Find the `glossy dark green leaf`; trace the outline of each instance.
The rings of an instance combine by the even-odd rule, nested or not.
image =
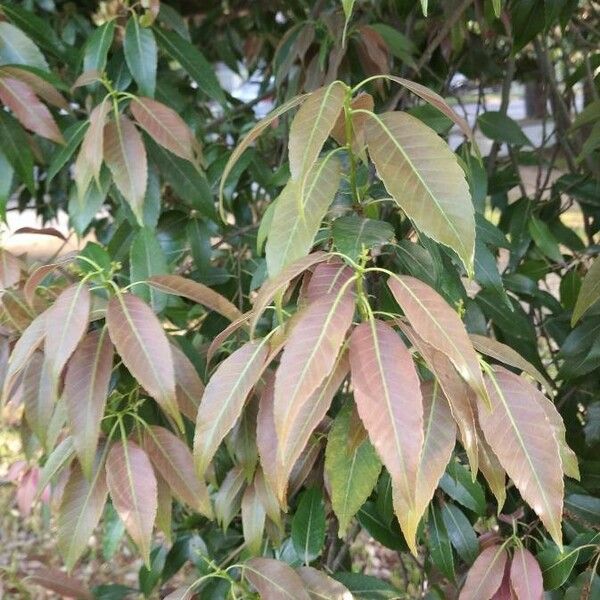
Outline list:
[[[536,556],[538,562],[541,568],[544,581],[544,588],[548,590],[553,590],[559,588],[567,579],[571,573],[577,561],[579,550],[574,550],[566,546],[562,554],[557,546],[553,544],[548,546]]]
[[[65,165],[73,155],[81,142],[89,124],[88,120],[83,122],[75,123],[67,128],[64,133],[66,144],[60,147],[53,157],[47,172],[47,183],[49,184],[56,175]]]
[[[557,241],[554,237],[550,229],[546,223],[536,217],[532,216],[529,221],[528,226],[529,232],[537,247],[550,259],[557,262],[562,262],[563,258]]]
[[[28,145],[27,139],[21,127],[13,117],[3,110],[0,110],[0,138],[2,141],[2,150],[9,162],[13,167],[18,178],[24,183],[31,194],[35,194],[35,186],[33,172],[33,157]]]
[[[564,600],[593,600],[600,597],[600,577],[590,568],[585,571],[578,576],[573,585],[568,588],[564,596]]]
[[[138,575],[139,587],[145,597],[149,597],[160,581],[165,564],[167,553],[167,549],[164,544],[153,549],[150,556],[150,567],[144,566],[141,567]]]
[[[68,211],[71,224],[75,230],[79,235],[83,235],[86,230],[101,209],[106,199],[111,182],[110,172],[103,167],[98,182],[92,181],[81,199],[75,186],[72,187],[69,196]]]
[[[361,508],[357,515],[358,520],[361,526],[378,542],[390,549],[400,551],[407,551],[408,547],[396,520],[391,520],[387,523],[385,518],[380,513],[377,507],[373,502],[367,501]]]
[[[456,550],[460,557],[468,564],[472,564],[476,558],[479,552],[479,546],[476,534],[470,522],[461,510],[457,507],[450,503],[446,503],[443,507],[441,511],[442,518],[450,541],[452,545]]]
[[[545,4],[549,4],[543,0],[513,0],[510,4],[510,15],[514,38],[514,46],[513,50],[516,52],[522,48],[544,29],[546,22]]]
[[[108,52],[113,41],[115,29],[115,20],[107,22],[101,26],[89,37],[84,49],[83,64],[83,71],[95,71],[102,72],[106,66]]]
[[[595,497],[581,494],[571,494],[565,497],[565,512],[567,516],[571,516],[580,522],[582,521],[593,527],[600,527],[600,499]]]
[[[484,288],[486,288],[495,294],[499,302],[504,304],[507,310],[512,312],[512,306],[504,288],[501,275],[499,273],[496,259],[484,243],[477,240],[474,260],[475,272],[475,280]]]
[[[513,119],[502,113],[497,111],[488,111],[481,114],[478,118],[477,122],[483,134],[487,137],[495,141],[520,146],[532,144],[525,135],[520,127]]]
[[[432,504],[429,511],[428,525],[427,527],[428,533],[429,549],[432,562],[448,579],[454,580],[455,576],[454,563],[452,548],[440,510]]]
[[[0,64],[19,64],[31,66],[47,71],[49,70],[47,62],[43,55],[33,41],[19,28],[7,22],[0,22]]]
[[[339,251],[354,260],[358,259],[364,249],[369,250],[379,247],[389,242],[394,236],[394,231],[392,226],[388,222],[362,218],[356,215],[342,217],[335,220],[332,225],[332,233],[334,244]]]
[[[465,467],[455,462],[450,464],[445,473],[440,481],[440,487],[453,499],[474,512],[479,515],[484,515],[486,510],[485,494],[481,485],[477,480],[473,481],[470,473]]]
[[[308,565],[320,555],[324,544],[326,527],[325,513],[322,492],[316,488],[311,488],[304,491],[301,496],[292,521],[292,540],[294,548],[304,564]]]
[[[130,277],[132,282],[144,282],[154,275],[162,275],[168,272],[166,259],[156,236],[151,229],[145,227],[140,229],[134,238],[131,246],[130,263],[131,273]],[[144,283],[134,285],[131,291],[150,304],[155,312],[161,312],[167,304],[167,295]]]
[[[340,572],[332,574],[333,578],[345,585],[357,600],[392,600],[401,597],[399,590],[395,588],[390,584],[377,577],[358,573],[351,573]]]
[[[141,27],[137,17],[131,17],[128,21],[125,29],[124,46],[125,59],[129,68],[130,72],[137,84],[141,95],[150,97],[154,97],[156,85],[157,57],[158,52],[155,38],[152,29]]]

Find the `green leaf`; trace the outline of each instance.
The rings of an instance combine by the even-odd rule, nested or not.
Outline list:
[[[475,279],[483,288],[487,288],[494,293],[501,302],[505,305],[508,310],[512,312],[512,305],[507,295],[503,285],[502,278],[499,272],[496,259],[487,246],[478,240],[476,244],[475,261]]]
[[[215,100],[222,104],[226,103],[225,95],[219,84],[218,80],[211,65],[197,48],[174,31],[169,31],[155,26],[153,29],[157,41],[160,47],[183,67],[183,68],[197,84],[202,91]]]
[[[115,20],[107,22],[101,26],[89,37],[84,49],[83,66],[84,72],[91,71],[103,72],[106,66],[108,52],[114,38],[115,26]]]
[[[377,482],[381,468],[381,464],[374,449],[370,443],[353,409],[352,405],[348,403],[339,412],[329,433],[326,450],[325,469],[331,488],[332,507],[339,521],[338,537],[344,537],[351,520],[371,493]]]
[[[43,55],[33,41],[18,28],[11,24],[6,22],[0,22],[0,64],[16,64],[27,65],[38,68],[44,71],[49,71],[48,65]]]
[[[464,467],[457,463],[451,463],[440,481],[440,487],[453,499],[474,512],[479,515],[484,515],[486,510],[485,494],[481,484],[477,481],[473,481],[470,472]]]
[[[358,259],[362,252],[363,248],[370,250],[388,243],[394,236],[394,229],[390,224],[384,221],[362,218],[357,215],[350,215],[336,219],[332,225],[332,234],[335,246],[342,253],[354,260]]]
[[[124,49],[125,59],[130,72],[138,85],[139,90],[143,96],[154,97],[156,85],[157,57],[157,47],[155,38],[151,29],[147,28],[142,28],[137,18],[134,16],[128,19],[125,31],[124,44]]]
[[[547,224],[536,217],[531,216],[528,225],[528,229],[531,236],[538,248],[550,259],[556,262],[563,263],[563,257],[560,251],[558,243]]]
[[[111,182],[110,172],[105,168],[103,168],[100,175],[99,182],[92,180],[82,198],[81,199],[75,186],[71,188],[69,195],[68,211],[71,224],[79,235],[82,235],[100,210],[106,198]]]
[[[518,52],[538,34],[544,29],[546,23],[545,19],[546,15],[545,11],[544,0],[514,0],[510,5],[510,15],[514,39],[513,46],[513,52]]]
[[[600,298],[600,259],[597,258],[592,264],[584,278],[581,285],[581,289],[577,298],[570,325],[574,326],[589,308],[597,302]]]
[[[28,144],[26,136],[21,127],[13,117],[3,110],[0,110],[0,138],[2,141],[2,150],[7,159],[14,169],[20,180],[24,183],[31,194],[35,194],[35,186],[33,172],[33,157]]]
[[[358,520],[360,524],[376,541],[393,550],[402,551],[407,551],[408,547],[397,521],[391,519],[388,523],[380,513],[377,507],[373,502],[367,501],[361,508],[357,515]],[[392,503],[391,496],[391,485],[390,488],[390,504]]]
[[[326,520],[322,492],[315,487],[304,491],[301,496],[292,521],[291,532],[293,545],[298,555],[307,566],[320,555],[324,545],[326,529]]]
[[[521,128],[513,119],[498,111],[488,111],[481,114],[478,118],[477,122],[483,134],[487,137],[495,141],[520,146],[527,145],[531,145],[530,140],[526,137]]]
[[[136,234],[131,245],[130,256],[131,282],[147,281],[151,276],[164,274],[168,272],[166,259],[154,231],[145,226]],[[167,301],[167,295],[145,283],[132,286],[133,293],[152,305],[154,312],[159,313],[165,308]]]
[[[470,522],[461,510],[457,507],[450,503],[446,503],[443,507],[441,512],[443,521],[451,543],[461,558],[469,565],[475,561],[479,551],[477,536]]]
[[[600,499],[595,497],[579,494],[570,494],[565,499],[565,510],[568,515],[573,515],[577,521],[581,520],[593,527],[600,527]]]
[[[14,169],[4,153],[0,149],[0,220],[4,221],[6,218],[6,205],[9,198],[12,187],[14,173]]]
[[[399,591],[390,584],[377,577],[355,573],[348,573],[340,572],[332,574],[334,578],[344,584],[357,600],[392,600],[401,597]]]
[[[475,238],[474,212],[469,190],[464,173],[450,149],[431,129],[414,117],[402,112],[388,112],[377,116],[370,114],[365,129],[369,153],[387,190],[402,209],[421,231],[434,240],[451,248],[457,253],[468,272],[472,272]],[[444,171],[443,179],[435,174]]]
[[[538,562],[541,566],[545,589],[550,590],[556,589],[563,585],[571,573],[578,559],[579,551],[566,547],[562,553],[556,545],[550,545],[536,556]]]
[[[53,156],[52,160],[48,168],[46,179],[47,185],[52,181],[57,174],[65,165],[73,155],[75,151],[80,144],[89,126],[89,121],[74,123],[65,130],[64,136],[66,140],[65,144],[59,147],[57,152]]]
[[[492,3],[495,16],[498,17],[500,16],[502,8],[502,0],[492,0]]]
[[[438,508],[432,505],[429,512],[428,529],[429,549],[433,563],[449,580],[454,581],[455,575],[453,555],[449,537],[444,524],[441,513]]]

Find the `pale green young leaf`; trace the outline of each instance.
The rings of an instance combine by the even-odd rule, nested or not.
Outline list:
[[[129,68],[130,72],[135,80],[142,95],[152,97],[154,96],[156,85],[157,55],[157,45],[152,29],[141,27],[139,22],[136,16],[131,16],[128,21],[125,29],[124,46],[125,59]]]

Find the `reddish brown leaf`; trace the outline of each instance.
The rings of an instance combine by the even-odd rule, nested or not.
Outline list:
[[[68,570],[71,571],[73,567],[86,548],[90,538],[102,515],[108,492],[103,464],[96,464],[95,472],[90,472],[89,479],[85,476],[82,470],[78,465],[74,465],[63,493],[58,518],[57,546]]]
[[[176,388],[176,396],[177,402],[180,412],[186,416],[190,421],[195,422],[200,401],[204,393],[205,387],[194,366],[190,360],[180,348],[172,343],[171,350],[173,359]]]
[[[254,479],[254,485],[258,496],[263,506],[268,517],[276,526],[281,527],[281,513],[279,503],[271,486],[265,476],[263,469],[259,467],[256,471]]]
[[[491,411],[482,406],[479,410],[479,420],[487,441],[526,502],[532,507],[556,543],[561,546],[562,541],[561,520],[562,516],[564,483],[558,444],[552,428],[542,408],[535,399],[536,390],[521,377],[500,367],[495,367],[487,381],[492,407]]]
[[[147,160],[146,151],[140,134],[130,120],[121,114],[118,119],[108,122],[104,129],[104,158],[113,175],[114,182],[121,193],[130,205],[138,220],[142,223],[142,212],[147,183]]]
[[[332,371],[342,344],[353,319],[355,304],[354,296],[348,284],[344,289],[313,302],[300,316],[286,343],[275,378],[274,401],[274,418],[279,444],[283,449],[297,433],[292,427],[298,423],[298,416],[305,410],[306,404],[310,403],[314,393]]]
[[[247,578],[257,591],[262,600],[311,600],[300,577],[290,566],[280,561],[268,558],[254,558],[246,563],[244,571]]]
[[[187,445],[167,429],[157,426],[151,426],[147,429],[144,439],[144,448],[154,466],[164,480],[168,483],[171,490],[179,500],[207,517],[212,517],[212,509],[206,485],[195,474],[193,457]]]
[[[28,234],[49,236],[54,237],[66,243],[67,239],[64,234],[57,229],[53,227],[40,227],[42,228],[26,226],[18,229],[14,231],[14,235],[23,234]]]
[[[251,316],[251,312],[247,312],[231,323],[222,331],[214,337],[207,351],[206,360],[207,365],[211,364],[214,357],[217,352],[228,338],[241,327],[245,325]]]
[[[109,302],[106,315],[106,321],[111,339],[114,344],[126,367],[152,397],[158,402],[161,407],[181,425],[181,417],[178,411],[175,393],[175,377],[171,349],[163,328],[150,307],[133,294],[127,294],[112,298]]]
[[[220,364],[208,383],[198,411],[194,441],[194,454],[198,474],[203,475],[225,435],[231,430],[241,413],[248,395],[262,374],[269,350],[265,340],[246,343]]]
[[[48,275],[59,267],[57,264],[46,264],[48,265],[43,265],[35,269],[27,279],[24,286],[23,291],[24,296],[29,306],[34,307],[35,296],[37,288],[46,277]]]
[[[339,293],[343,286],[351,277],[353,273],[351,269],[345,265],[342,261],[335,259],[326,263],[322,263],[317,265],[308,283],[304,297],[307,303],[311,303],[326,295]]]
[[[499,514],[503,507],[506,499],[506,473],[500,462],[485,439],[483,433],[477,424],[477,440],[478,462],[479,468],[487,482],[490,489],[494,495],[497,501],[497,512]]]
[[[7,65],[0,67],[0,76],[8,76],[26,83],[37,95],[48,103],[62,109],[68,110],[68,101],[48,82],[34,73],[16,65],[10,66]]]
[[[256,439],[260,461],[265,477],[272,489],[275,490],[277,486],[277,471],[278,443],[273,412],[274,390],[274,373],[268,372],[265,377],[265,385],[260,396],[257,418],[257,424]]]
[[[12,254],[4,249],[0,248],[0,291],[15,286],[20,281],[21,267],[21,262]]]
[[[0,77],[0,99],[14,114],[24,127],[37,134],[60,144],[65,143],[61,132],[48,108],[40,102],[32,88],[22,80],[6,77]]]
[[[67,413],[67,419],[76,451],[86,477],[90,477],[95,456],[101,423],[108,394],[113,360],[113,347],[105,328],[91,332],[83,339],[69,363],[66,374],[63,395]]]
[[[542,573],[539,565],[535,558],[529,551],[522,547],[518,547],[514,552],[510,569],[510,581],[518,600],[541,600],[543,596],[544,592]]]
[[[312,600],[318,600],[325,599],[330,600],[352,600],[353,597],[346,587],[323,572],[311,567],[299,567],[296,571],[302,580]]]
[[[83,283],[77,283],[68,287],[60,294],[47,314],[45,342],[44,349],[53,377],[58,378],[63,368],[74,351],[87,330],[89,322],[91,298],[88,286]]]
[[[423,428],[423,405],[418,377],[410,354],[395,331],[384,322],[373,320],[357,326],[350,339],[350,360],[352,381],[357,409],[372,443],[391,476],[395,493],[395,510],[409,547],[415,552],[415,537],[420,515],[416,514],[416,480],[424,437]]]
[[[481,372],[477,355],[470,341],[464,325],[457,314],[436,291],[426,284],[413,277],[407,276],[395,276],[388,280],[388,285],[392,293],[418,335],[427,343],[446,355],[463,378],[481,398],[487,399],[487,394]]]
[[[242,315],[239,309],[224,297],[208,287],[198,282],[176,275],[157,275],[150,278],[149,282],[154,287],[159,290],[167,293],[184,297],[200,304],[224,316],[232,321],[238,320]]]
[[[45,446],[47,442],[49,433],[49,427],[57,398],[57,390],[55,380],[52,376],[49,364],[42,353],[36,352],[29,361],[23,375],[22,384],[22,397],[25,417],[32,431]]]
[[[71,87],[71,90],[74,90],[80,87],[84,87],[91,84],[101,80],[102,78],[102,73],[94,68],[90,70],[86,71],[79,75]]]
[[[109,452],[106,463],[106,479],[114,506],[124,524],[127,531],[137,546],[147,566],[149,565],[152,532],[157,510],[157,482],[149,459],[145,452],[132,442],[124,439],[113,444]]]
[[[493,596],[500,586],[503,580],[506,562],[508,557],[506,552],[502,546],[493,545],[487,548],[479,555],[471,567],[468,572],[466,581],[463,588],[460,593],[459,600],[480,600],[489,599]]]
[[[27,577],[27,581],[33,583],[37,584],[60,595],[64,598],[70,598],[80,600],[93,600],[94,597],[79,580],[69,576],[65,573],[57,569],[51,568],[40,568],[33,574]]]
[[[352,145],[354,153],[359,153],[364,146],[364,126],[367,116],[362,113],[357,113],[352,115],[352,132],[353,136]],[[340,146],[346,145],[345,114],[341,111],[330,135],[338,142]],[[374,101],[372,96],[367,93],[361,93],[351,101],[350,108],[356,110],[358,109],[372,111],[374,107]]]
[[[130,109],[138,124],[160,145],[174,154],[193,163],[195,159],[194,147],[198,145],[192,132],[183,119],[173,110],[167,106],[153,99],[144,97],[136,97],[131,102]]]

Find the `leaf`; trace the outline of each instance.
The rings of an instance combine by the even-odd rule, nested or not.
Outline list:
[[[578,322],[588,309],[600,299],[600,259],[595,259],[583,279],[580,291],[572,314],[571,323],[572,328]]]
[[[295,573],[293,569],[283,562],[268,558],[253,558],[244,565],[244,573],[246,577],[258,592],[262,600],[311,600],[299,575]]]
[[[415,331],[423,340],[445,355],[452,363],[461,376],[480,397],[485,400],[487,396],[477,356],[470,341],[464,325],[457,314],[435,290],[422,282],[410,276],[395,276],[388,280],[388,285],[394,297],[404,312]]]
[[[474,212],[465,176],[454,155],[443,140],[429,128],[417,119],[405,113],[389,112],[376,116],[371,112],[365,130],[369,153],[387,190],[402,209],[421,231],[434,240],[451,248],[457,253],[468,273],[472,272],[475,241],[475,229]]]
[[[565,510],[568,515],[571,515],[575,518],[588,524],[592,527],[600,527],[600,499],[595,497],[582,494],[569,494],[565,499]]]
[[[168,340],[160,323],[148,305],[132,294],[126,294],[111,299],[108,304],[106,321],[111,339],[128,370],[168,414],[181,424],[181,418],[178,411],[175,396],[175,380],[172,356]]]
[[[205,285],[195,281],[176,275],[158,275],[150,278],[150,284],[157,289],[170,294],[182,296],[202,305],[224,316],[231,321],[235,321],[242,317],[240,310],[224,297]]]
[[[416,480],[423,440],[423,407],[418,377],[410,354],[395,331],[388,325],[380,321],[372,320],[355,327],[350,339],[350,355],[351,373],[355,399],[359,415],[380,458],[390,474],[393,483],[395,511],[409,547],[415,552],[415,537],[420,515],[416,514]]]
[[[30,38],[17,27],[7,22],[0,22],[0,64],[4,64],[13,65],[17,64],[35,67],[44,71],[49,71],[48,65],[43,55]]]
[[[517,368],[526,373],[543,386],[549,395],[553,393],[553,387],[544,376],[535,367],[509,346],[489,337],[473,334],[468,335],[475,349],[479,352],[502,362],[507,365]]]
[[[130,72],[137,84],[142,95],[153,97],[155,92],[156,84],[157,56],[157,47],[155,38],[151,29],[142,27],[135,16],[131,16],[127,22],[123,44],[125,59]]]
[[[148,176],[146,152],[141,136],[131,121],[125,115],[120,115],[117,120],[108,121],[104,129],[104,158],[113,176],[115,184],[130,205],[139,222],[143,223],[143,206]]]
[[[242,498],[241,509],[242,525],[245,544],[249,552],[253,555],[260,554],[263,540],[263,536],[266,516],[265,508],[257,491],[254,483],[247,487]]]
[[[84,135],[79,153],[75,163],[74,170],[75,180],[80,200],[88,188],[93,177],[98,183],[104,154],[104,130],[108,114],[110,110],[110,102],[105,99],[91,111],[89,119],[89,126]]]
[[[225,531],[228,528],[232,520],[239,512],[241,505],[241,501],[246,479],[244,472],[240,467],[234,466],[227,474],[214,497],[214,508],[216,520]]]
[[[339,186],[341,178],[341,166],[338,160],[328,156],[315,164],[307,174],[303,186],[299,180],[290,180],[278,197],[266,246],[266,259],[269,276],[274,277],[286,266],[307,255],[312,247],[315,237]]]
[[[35,494],[36,499],[39,498],[58,473],[67,468],[74,457],[75,453],[72,436],[68,436],[54,448],[54,449],[48,456],[43,466],[40,470],[39,477],[36,487]]]
[[[297,554],[303,562],[307,566],[321,554],[325,540],[325,508],[323,504],[323,496],[320,490],[316,488],[309,488],[302,493],[292,520],[292,542]]]
[[[121,440],[114,443],[109,452],[106,463],[106,479],[114,506],[124,524],[127,531],[138,548],[147,567],[149,567],[150,559],[151,537],[157,510],[157,482],[149,459],[145,452],[132,442],[127,440]]]
[[[567,547],[563,553],[556,545],[549,545],[536,556],[537,561],[541,567],[542,571],[544,586],[545,590],[553,590],[562,586],[570,575],[579,557],[579,551]]]
[[[197,471],[202,477],[225,435],[232,429],[240,415],[248,395],[262,374],[269,351],[266,338],[261,341],[248,342],[238,349],[220,364],[208,383],[198,411],[194,441],[194,455]]]
[[[469,565],[473,563],[477,556],[479,548],[477,537],[472,525],[462,511],[457,507],[450,503],[445,503],[441,511],[442,518],[450,541],[461,558]]]
[[[195,422],[199,404],[205,390],[204,385],[191,361],[179,347],[173,344],[171,348],[174,368],[176,388],[176,396],[178,405],[180,412],[193,422]]]
[[[531,145],[531,142],[523,132],[520,126],[511,118],[499,111],[487,111],[478,116],[477,122],[483,134],[487,137],[497,142],[503,142],[508,144],[520,146],[527,145]]]
[[[498,17],[500,16],[502,9],[502,0],[492,0],[492,3],[495,16]]]
[[[482,486],[477,480],[473,480],[470,472],[463,466],[456,462],[451,462],[440,481],[440,488],[453,499],[482,517],[486,513],[486,507],[485,494]]]
[[[94,596],[89,592],[79,580],[69,576],[58,569],[42,567],[26,578],[27,583],[28,582],[37,584],[62,596],[79,600],[94,600]]]
[[[483,434],[477,425],[477,436],[478,464],[481,471],[497,501],[497,512],[499,514],[503,507],[506,500],[506,473],[500,462],[485,439]]]
[[[174,31],[170,31],[159,27],[153,27],[153,32],[160,47],[175,60],[177,61],[196,83],[200,89],[213,99],[222,104],[226,103],[225,95],[219,84],[219,82],[211,65],[197,48]]]
[[[311,567],[301,567],[295,570],[302,580],[312,600],[352,600],[353,597],[344,585],[336,581],[323,572]]]
[[[375,576],[364,575],[359,573],[350,573],[340,572],[333,574],[334,578],[344,584],[355,596],[359,600],[385,600],[383,599],[397,600],[401,592],[388,583]]]
[[[491,411],[484,408],[479,410],[480,423],[487,441],[526,502],[532,507],[556,543],[560,548],[562,539],[561,524],[564,485],[558,444],[543,409],[535,400],[535,390],[520,377],[500,367],[495,367],[487,381],[492,407]]]
[[[9,108],[24,127],[41,136],[60,144],[64,144],[64,138],[52,115],[46,106],[42,104],[28,84],[15,78],[0,77],[0,100]]]
[[[360,256],[364,249],[369,250],[376,249],[390,242],[394,236],[394,229],[390,224],[384,221],[362,218],[354,214],[339,218],[333,221],[332,226],[332,234],[334,243],[337,249],[343,254],[356,261]]]
[[[90,468],[89,477],[85,476],[81,468],[77,465],[72,468],[70,475],[62,496],[58,519],[57,545],[68,570],[71,571],[77,561],[86,549],[90,539],[102,515],[108,492],[103,462],[98,462],[92,472]]]
[[[197,143],[192,132],[183,119],[173,110],[160,102],[144,97],[136,97],[131,102],[130,109],[136,121],[157,143],[177,156],[191,162],[195,161],[194,149]]]
[[[539,565],[535,558],[529,551],[522,547],[515,549],[511,563],[510,574],[511,585],[519,600],[538,600],[543,597],[544,591],[542,573]]]
[[[115,26],[116,20],[110,20],[105,23],[96,29],[88,39],[84,48],[83,65],[83,71],[86,72],[90,71],[103,72],[106,66],[107,54],[114,38]]]
[[[429,544],[429,549],[433,563],[441,572],[446,577],[453,582],[455,578],[454,563],[452,549],[448,535],[440,512],[438,508],[432,505],[429,512],[428,528]]]
[[[311,253],[307,256],[296,261],[286,267],[276,276],[266,281],[259,291],[253,305],[253,313],[251,321],[251,331],[254,332],[258,321],[266,307],[270,304],[277,295],[286,289],[290,282],[296,277],[314,265],[327,260],[331,255],[321,251]]]
[[[0,110],[0,137],[2,140],[2,151],[8,161],[12,166],[18,177],[25,185],[31,194],[35,194],[35,185],[33,171],[33,157],[30,149],[28,145],[28,139],[16,120],[10,115],[3,110]],[[0,26],[4,23],[0,22]]]
[[[450,460],[455,445],[456,435],[456,425],[453,419],[448,403],[437,382],[425,382],[420,385],[423,402],[424,439],[416,481],[416,515],[421,518],[432,498],[440,480]]]
[[[365,144],[364,133],[364,127],[367,117],[364,112],[355,112],[351,113],[352,125],[352,152],[362,157]],[[346,116],[343,110],[341,111],[332,130],[330,135],[337,141],[340,146],[346,145]],[[369,93],[359,93],[350,103],[350,109],[355,110],[372,111],[374,107],[374,99]]]
[[[61,373],[63,368],[74,351],[87,330],[90,317],[91,296],[87,285],[82,282],[73,284],[61,292],[49,311],[45,322],[46,326],[44,350],[53,377],[57,379]]]
[[[345,290],[325,296],[311,304],[300,316],[286,343],[275,378],[274,397],[274,419],[280,448],[286,448],[293,436],[298,434],[292,428],[308,403],[315,400],[313,395],[332,371],[347,331],[351,324],[354,313],[355,302],[353,295],[346,284]]]
[[[336,417],[328,435],[325,460],[325,473],[331,489],[330,495],[333,510],[339,522],[338,535],[342,539],[346,533],[351,520],[371,494],[377,482],[381,469],[381,464],[374,449],[366,436],[360,439],[358,443],[353,443],[349,436],[352,427],[358,419],[351,404],[347,403],[342,408]],[[360,429],[364,429],[359,421]]]
[[[142,227],[133,238],[130,249],[130,278],[132,282],[143,282],[132,287],[132,292],[151,305],[154,312],[159,313],[167,306],[167,296],[159,291],[153,286],[147,283],[153,276],[165,274],[169,271],[166,259],[154,230],[148,227]]]
[[[503,546],[494,545],[489,547],[482,551],[468,572],[466,581],[460,593],[459,600],[481,600],[484,598],[491,598],[501,585],[504,575],[505,566],[508,558]]]
[[[290,127],[289,142],[289,157],[291,179],[301,181],[301,191],[305,187],[304,179],[312,169],[342,109],[347,87],[344,83],[338,81],[334,82],[313,92],[305,100],[295,116]]]
[[[180,501],[186,504],[196,511],[212,519],[213,513],[206,485],[196,476],[192,454],[186,444],[165,428],[157,426],[148,426],[144,438],[144,449],[157,471],[166,482],[173,493]]]
[[[67,415],[67,419],[75,448],[85,476],[90,479],[95,457],[101,425],[109,389],[113,360],[113,347],[105,328],[89,333],[81,342],[69,363],[66,373],[63,394]]]

